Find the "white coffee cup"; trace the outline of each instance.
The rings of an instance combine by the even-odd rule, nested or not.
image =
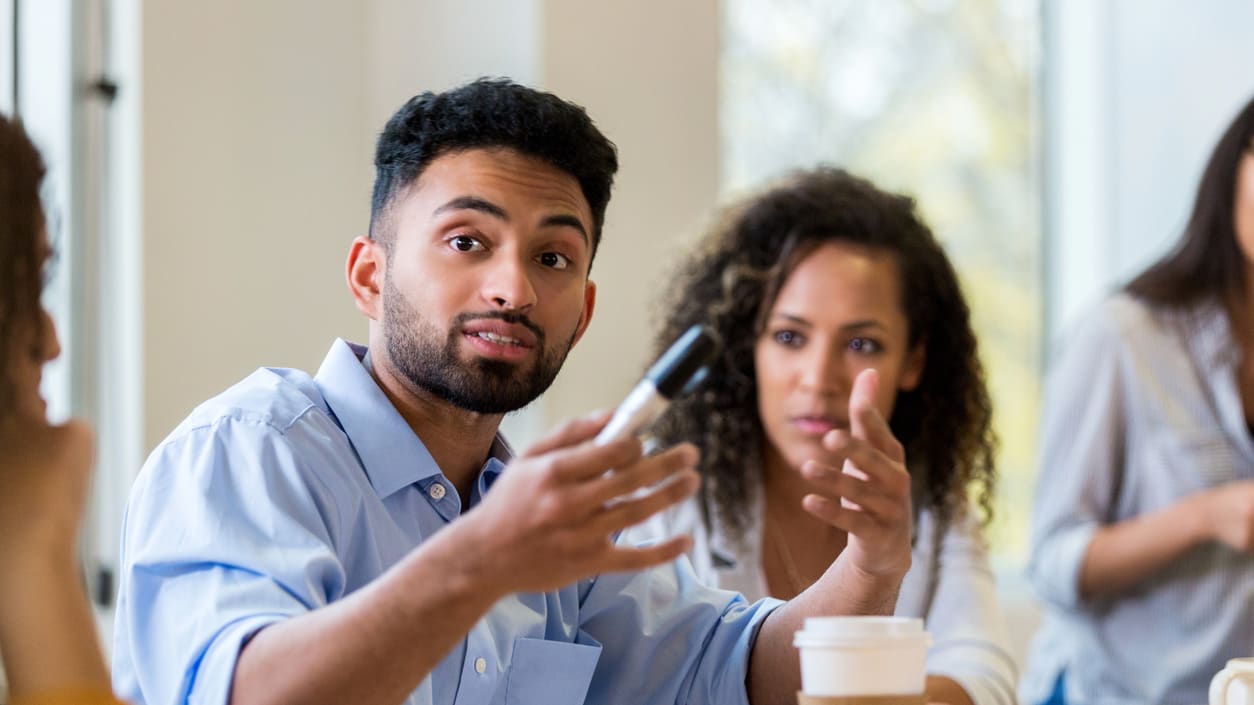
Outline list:
[[[1209,694],[1209,705],[1254,705],[1254,658],[1235,658],[1228,661],[1226,667],[1215,675],[1210,683]]]
[[[806,619],[804,630],[795,633],[794,645],[800,648],[802,690],[805,695],[829,697],[903,695],[918,695],[924,693],[926,681],[925,661],[930,639],[921,619],[900,617],[822,617]]]

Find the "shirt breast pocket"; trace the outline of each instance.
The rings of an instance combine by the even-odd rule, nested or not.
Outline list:
[[[581,644],[520,637],[515,640],[506,689],[505,705],[583,705],[601,652],[601,645]]]

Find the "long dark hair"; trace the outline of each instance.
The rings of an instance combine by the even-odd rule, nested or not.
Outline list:
[[[43,160],[20,122],[0,115],[0,420],[9,415],[15,407],[14,385],[10,375],[14,354],[28,354],[27,350],[16,347],[18,336],[42,325],[41,307],[42,273],[45,255],[41,239],[45,222],[39,194],[45,171]]]
[[[1210,298],[1221,303],[1231,312],[1245,294],[1246,264],[1237,242],[1234,216],[1236,184],[1239,165],[1245,153],[1253,148],[1251,142],[1254,137],[1254,97],[1236,116],[1214,148],[1199,185],[1192,212],[1182,238],[1176,247],[1125,286],[1127,292],[1151,304],[1168,307],[1185,307]]]
[[[911,346],[926,344],[926,365],[916,389],[899,393],[889,426],[905,448],[919,508],[929,508],[944,522],[965,508],[969,486],[978,485],[978,500],[986,519],[991,518],[996,479],[994,460],[996,443],[991,427],[991,407],[968,308],[951,264],[928,227],[917,217],[912,199],[882,191],[869,182],[836,168],[807,170],[731,209],[681,269],[668,300],[674,302],[655,341],[658,354],[692,324],[707,323],[719,332],[727,347],[699,391],[676,402],[654,429],[659,439],[667,443],[690,441],[701,449],[701,503],[708,526],[712,502],[734,540],[743,539],[748,505],[760,484],[764,437],[758,413],[753,350],[766,314],[791,271],[810,251],[827,242],[847,242],[891,252],[899,264]]]

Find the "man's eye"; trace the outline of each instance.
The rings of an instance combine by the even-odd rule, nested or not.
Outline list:
[[[572,263],[570,258],[559,253],[553,252],[547,252],[539,255],[539,261],[543,266],[559,270],[567,269]]]
[[[482,243],[477,239],[473,237],[465,235],[454,236],[450,241],[450,246],[459,251],[464,252],[481,251],[485,249]]]

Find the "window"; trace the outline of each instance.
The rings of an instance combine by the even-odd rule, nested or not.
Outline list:
[[[792,169],[827,161],[866,176],[884,188],[912,194],[958,268],[973,314],[995,408],[995,425],[1000,438],[1001,494],[992,538],[998,559],[1018,564],[1026,552],[1026,523],[1034,474],[1042,343],[1042,272],[1037,123],[1039,10],[1036,0],[880,0],[875,3],[825,0],[725,0],[721,106],[724,197],[734,197]]]
[[[19,114],[48,167],[42,196],[55,257],[43,304],[52,313],[62,345],[62,356],[46,367],[43,382],[51,419],[60,421],[72,415],[88,419],[97,429],[97,467],[91,503],[84,521],[82,546],[88,583],[100,606],[111,602],[111,564],[115,555],[121,505],[119,485],[128,485],[131,471],[118,471],[139,466],[119,450],[118,433],[136,423],[126,368],[115,363],[126,322],[115,311],[134,297],[119,295],[115,282],[134,279],[134,270],[118,265],[118,239],[108,240],[108,211],[103,205],[120,199],[105,197],[105,185],[121,180],[106,174],[107,91],[95,88],[103,74],[105,22],[110,4],[101,0],[0,0],[0,105],[6,114]]]

